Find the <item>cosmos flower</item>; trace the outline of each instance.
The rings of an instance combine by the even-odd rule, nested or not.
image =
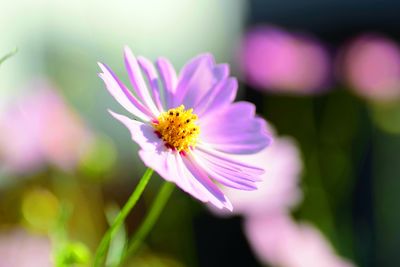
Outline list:
[[[279,93],[300,94],[310,94],[318,92],[327,87],[329,81],[330,65],[330,60],[327,50],[315,39],[304,35],[292,34],[284,30],[277,27],[266,25],[260,25],[250,29],[243,38],[239,52],[239,58],[242,71],[247,82],[259,90]]]
[[[29,234],[21,229],[16,229],[8,232],[3,232],[0,236],[0,267],[50,267],[54,265],[51,262],[51,246],[49,238]]]
[[[216,183],[242,190],[256,190],[255,182],[260,180],[264,170],[239,161],[234,155],[252,154],[261,151],[271,142],[271,137],[267,132],[265,120],[255,117],[255,107],[252,103],[242,102],[232,103],[236,95],[238,85],[236,79],[229,76],[229,67],[225,64],[216,65],[211,54],[199,55],[188,62],[178,75],[168,60],[160,57],[154,65],[144,57],[135,58],[129,48],[125,48],[125,64],[134,93],[129,90],[112,71],[108,66],[98,63],[103,73],[99,73],[111,95],[128,111],[133,115],[133,119],[110,111],[112,115],[129,129],[133,140],[139,144],[140,148],[139,154],[145,165],[153,169],[165,179],[174,183],[194,197],[204,202],[209,202],[217,207],[232,210],[232,204],[219,188]]]
[[[231,188],[223,188],[223,192],[228,196],[235,208],[234,213],[249,216],[258,216],[269,213],[288,210],[300,202],[302,194],[299,185],[300,176],[302,168],[302,164],[299,151],[294,141],[288,137],[274,137],[274,142],[267,148],[254,155],[247,156],[243,161],[254,164],[257,166],[266,166],[267,169],[263,176],[263,180],[258,185],[258,190],[254,192],[235,190]],[[224,211],[211,208],[211,210],[218,215],[228,215],[232,214]]]
[[[354,91],[358,95],[372,101],[391,101],[400,99],[400,48],[397,43],[390,39],[376,34],[364,34],[350,42],[343,50],[339,57],[339,69],[344,78]]]
[[[292,220],[289,215],[284,212],[262,215],[246,218],[245,225],[245,232],[251,246],[258,257],[261,261],[273,266],[292,267],[352,267],[354,265],[336,254],[334,250],[329,243],[319,231],[314,226],[304,223],[297,223]]]
[[[28,86],[31,92],[21,96],[14,103],[10,104],[0,116],[0,168],[6,169],[7,173],[26,173],[34,171],[42,167],[47,164],[51,164],[63,170],[69,170],[76,166],[82,154],[90,142],[91,138],[91,134],[79,117],[70,109],[59,94],[46,81],[35,81]]]
[[[273,144],[256,154],[247,156],[243,162],[251,162],[258,166],[267,166],[262,181],[258,185],[258,190],[254,192],[241,191],[224,188],[223,192],[228,196],[235,208],[234,213],[243,216],[244,229],[248,242],[259,260],[271,266],[292,267],[349,267],[354,266],[338,256],[323,235],[312,225],[295,222],[289,214],[291,209],[300,202],[302,195],[299,185],[302,164],[299,150],[292,138],[275,136]],[[213,213],[220,216],[229,216],[233,214],[210,207]],[[274,132],[271,128],[270,132]]]

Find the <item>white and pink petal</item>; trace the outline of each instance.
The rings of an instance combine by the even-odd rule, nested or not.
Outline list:
[[[195,110],[196,114],[200,117],[204,118],[208,115],[212,115],[212,114],[220,109],[224,108],[229,105],[233,102],[236,96],[238,88],[238,83],[236,78],[228,77],[230,78],[223,79],[213,86],[213,88],[206,93],[196,105]]]
[[[125,47],[124,52],[124,58],[126,67],[128,74],[130,80],[134,90],[137,94],[139,98],[146,106],[151,112],[157,116],[159,115],[159,111],[154,102],[151,96],[144,79],[141,71],[140,67],[136,58],[128,47]]]
[[[219,188],[211,181],[206,173],[194,163],[190,161],[187,156],[181,156],[178,152],[174,152],[162,146],[152,149],[147,150],[143,149],[139,151],[139,155],[147,167],[154,169],[161,177],[170,182],[174,183],[184,191],[203,202],[209,202],[218,208],[226,208],[231,210],[232,206],[229,201]]]
[[[132,93],[118,78],[112,71],[109,67],[101,63],[98,64],[103,72],[98,74],[104,82],[108,91],[115,99],[122,106],[129,112],[136,117],[144,121],[148,121],[152,118],[154,118],[154,114],[151,113],[148,108],[143,105]]]
[[[200,136],[202,141],[215,149],[226,153],[239,154],[250,154],[259,152],[270,144],[272,140],[270,135],[267,130],[267,126],[265,120],[255,117],[255,107],[253,104],[246,102],[239,102],[231,105],[212,116],[208,116],[204,118],[200,118],[201,135]]]
[[[154,131],[154,128],[147,123],[140,122],[129,118],[123,115],[114,112],[109,109],[110,114],[128,128],[130,132],[132,140],[136,142],[142,149],[155,149],[163,144],[162,140],[160,139]]]
[[[159,85],[159,78],[156,69],[151,61],[144,57],[139,56],[138,61],[139,65],[142,70],[148,81],[149,87],[150,85],[153,100],[157,107],[159,111],[160,112],[164,112],[165,107],[163,104],[163,102]]]
[[[165,105],[167,109],[174,108],[174,97],[176,93],[177,86],[178,80],[176,72],[174,68],[168,59],[162,57],[156,60],[156,66],[159,73],[161,82],[163,85],[163,94],[165,98]]]

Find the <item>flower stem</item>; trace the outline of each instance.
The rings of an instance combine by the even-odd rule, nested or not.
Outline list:
[[[174,184],[169,182],[165,182],[159,192],[151,207],[149,212],[141,225],[137,231],[129,242],[124,258],[135,253],[139,249],[141,244],[153,227],[158,219],[170,196],[174,188]]]
[[[130,212],[137,202],[143,192],[151,177],[153,173],[152,169],[148,168],[140,180],[139,183],[115,219],[113,223],[104,235],[97,249],[94,260],[94,267],[100,266],[104,261],[105,256],[107,252],[107,249],[109,245],[111,240],[115,235],[122,224]]]
[[[0,59],[0,65],[9,58],[13,56],[18,52],[18,48],[16,48],[18,47],[14,48],[14,50],[5,55],[1,58]]]

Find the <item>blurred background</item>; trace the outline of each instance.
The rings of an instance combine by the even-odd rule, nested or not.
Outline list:
[[[125,1],[39,1],[19,0],[0,3],[0,57],[18,47],[18,52],[0,65],[0,267],[29,266],[90,266],[92,255],[108,225],[129,196],[145,169],[137,154],[138,147],[131,141],[128,131],[107,113],[108,108],[124,113],[106,90],[99,76],[98,60],[106,63],[126,82],[122,51],[124,45],[129,45],[134,53],[153,59],[165,55],[178,70],[191,58],[202,52],[211,52],[219,63],[228,62],[240,85],[238,99],[251,101],[257,105],[258,114],[269,122],[278,140],[289,140],[291,153],[279,147],[278,141],[265,160],[266,180],[270,175],[269,193],[261,196],[254,205],[274,206],[269,213],[258,216],[239,213],[230,216],[216,212],[179,190],[175,190],[155,227],[138,253],[127,262],[127,266],[330,266],[400,266],[400,215],[396,203],[400,203],[400,166],[397,162],[400,157],[400,1],[352,0],[299,1],[289,0],[207,0],[195,2],[175,0]],[[141,199],[127,220],[125,227],[111,247],[117,250],[138,227],[163,180],[154,176]],[[107,266],[115,264],[110,251]]]

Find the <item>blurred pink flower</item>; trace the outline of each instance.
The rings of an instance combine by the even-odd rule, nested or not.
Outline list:
[[[31,235],[22,230],[13,230],[11,231],[0,234],[0,267],[49,267],[53,266],[51,262],[51,245],[48,238],[40,236]]]
[[[297,224],[285,212],[280,213],[267,214],[263,216],[247,217],[245,223],[245,231],[250,244],[259,259],[263,262],[274,266],[289,267],[351,267],[355,265],[338,256],[328,242],[316,228],[308,224]]]
[[[339,57],[339,70],[351,87],[357,94],[370,100],[385,101],[393,100],[400,97],[400,48],[394,41],[382,36],[370,34],[366,34],[353,40],[343,51]]]
[[[286,137],[276,137],[269,148],[258,153],[257,158],[248,156],[244,162],[252,163],[256,166],[263,166],[266,170],[262,181],[258,183],[258,190],[253,192],[239,191],[224,188],[223,191],[231,201],[234,207],[233,213],[244,215],[244,227],[249,243],[260,260],[273,266],[288,267],[348,267],[353,266],[335,254],[328,241],[312,226],[304,224],[296,224],[289,215],[291,208],[299,203],[302,195],[299,184],[302,167],[301,156],[293,140]],[[231,214],[211,207],[211,211],[218,215],[227,216]]]
[[[250,163],[256,166],[264,167],[266,171],[263,176],[263,180],[257,184],[258,190],[254,191],[243,191],[233,190],[229,188],[224,188],[223,191],[231,201],[234,207],[233,212],[237,214],[250,215],[260,215],[283,210],[287,210],[297,204],[298,204],[301,198],[301,192],[298,184],[299,182],[302,168],[301,157],[297,147],[292,139],[285,137],[276,137],[271,145],[256,155],[246,157],[245,162]],[[225,215],[224,211],[210,209],[218,214]]]
[[[77,116],[65,103],[61,97],[47,84],[42,82],[33,84],[29,87],[35,89],[30,93],[23,96],[7,109],[0,116],[0,156],[3,168],[10,172],[24,173],[41,168],[44,164],[49,163],[63,169],[68,170],[74,167],[85,147],[89,143],[90,137],[90,133],[85,127],[83,123]]]
[[[247,32],[242,42],[239,57],[242,71],[247,82],[256,88],[262,90],[298,94],[307,94],[317,92],[326,87],[329,79],[330,71],[330,58],[325,48],[314,39],[303,36],[291,34],[279,28],[270,26],[257,26]]]
[[[220,209],[225,208],[232,211],[232,204],[214,182],[241,190],[256,190],[255,182],[260,180],[264,170],[242,162],[242,155],[255,154],[269,145],[271,138],[267,131],[265,120],[255,116],[255,106],[247,102],[233,103],[237,90],[237,80],[229,75],[229,66],[225,64],[217,64],[211,54],[200,55],[190,60],[177,75],[171,63],[166,58],[159,58],[154,64],[144,57],[135,58],[130,49],[125,47],[125,65],[135,94],[131,92],[107,66],[99,63],[102,73],[99,74],[111,95],[130,113],[133,119],[113,112],[110,114],[129,129],[133,140],[138,143],[141,149],[139,154],[145,165],[153,169],[165,179],[174,183],[183,190],[201,201],[210,203]]]

